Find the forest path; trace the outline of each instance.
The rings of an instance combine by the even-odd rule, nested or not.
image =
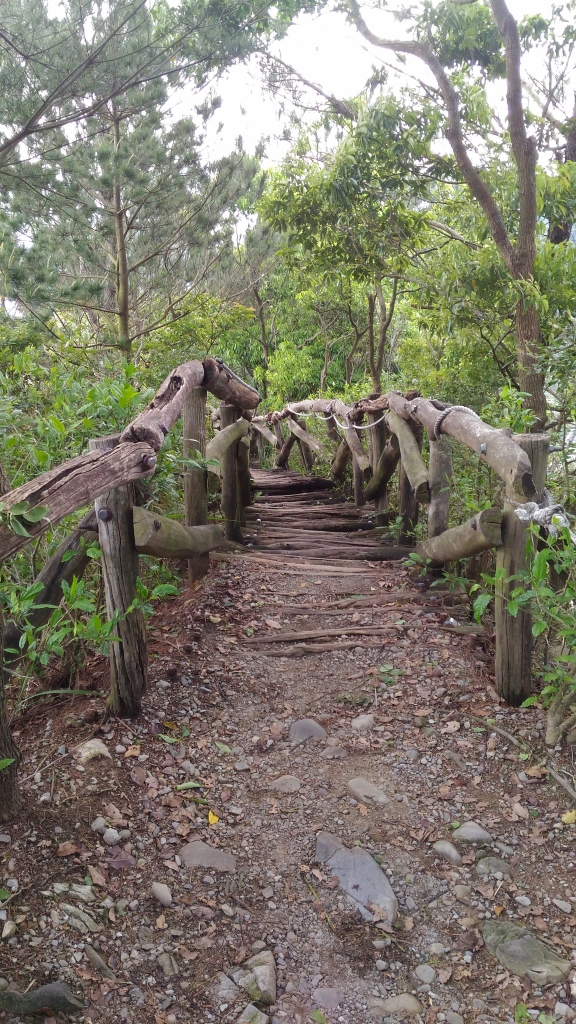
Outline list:
[[[427,1023],[511,1020],[516,1000],[550,1013],[558,1000],[570,1001],[560,982],[543,991],[503,969],[481,943],[486,918],[527,924],[569,955],[572,931],[572,828],[558,823],[566,802],[537,771],[525,774],[541,757],[542,716],[533,710],[501,709],[490,679],[483,638],[452,633],[448,617],[466,624],[468,610],[448,593],[419,586],[400,564],[319,558],[288,551],[216,555],[209,574],[196,588],[165,604],[150,624],[151,681],[141,721],[97,723],[103,699],[52,714],[39,745],[39,717],[21,727],[28,814],[9,831],[3,876],[16,879],[23,894],[9,910],[17,931],[0,946],[0,975],[22,987],[61,979],[86,998],[85,1023],[197,1024],[210,1021],[286,1024],[362,1024],[382,1018],[392,1023],[407,1013]],[[68,749],[96,734],[112,756],[92,761],[83,770]],[[297,511],[308,521],[335,508],[329,495],[327,504]],[[471,820],[476,824],[475,843],[453,827]],[[74,906],[97,923],[79,929]],[[81,894],[87,871],[94,880],[89,901]]]

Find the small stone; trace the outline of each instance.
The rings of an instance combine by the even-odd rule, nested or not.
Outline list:
[[[559,898],[554,898],[552,901],[554,905],[564,913],[568,914],[572,912],[571,904],[567,901],[563,900]]]
[[[386,970],[388,965],[386,961],[379,959],[375,962],[375,967],[377,971],[382,972]]]
[[[315,720],[307,718],[308,719],[297,720],[290,726],[289,737],[293,744],[297,745],[311,739],[325,739],[327,734],[323,727]]]
[[[179,852],[179,856],[184,866],[190,868],[201,867],[221,871],[235,872],[236,868],[236,857],[222,850],[212,847],[200,840],[196,840],[185,845]]]
[[[332,746],[328,746],[321,752],[320,756],[324,759],[342,759],[348,757],[348,751],[340,745],[334,745]]]
[[[314,1002],[326,1009],[334,1009],[338,1007],[345,997],[341,991],[335,988],[317,988],[312,994]]]
[[[188,760],[184,760],[180,763],[179,767],[185,771],[187,775],[194,776],[195,774],[195,768],[193,764]]]
[[[242,964],[241,968],[232,974],[233,981],[241,988],[256,1002],[266,1005],[273,1005],[276,1000],[276,969],[273,955],[269,950],[265,949],[257,953]]]
[[[255,940],[251,946],[253,953],[257,953],[266,948],[266,943],[261,940]]]
[[[453,844],[446,840],[439,840],[433,844],[433,848],[438,855],[443,859],[456,866],[460,866],[462,862],[461,855]]]
[[[473,821],[468,821],[463,824],[454,830],[452,834],[453,838],[460,841],[476,843],[481,843],[490,842],[492,839],[491,835],[479,824]]]
[[[251,1003],[245,1007],[245,1008],[237,1019],[236,1024],[268,1024],[270,1017],[257,1009],[258,1008]]]
[[[488,1011],[488,1006],[481,998],[475,997],[472,1001],[472,1008],[478,1011]]]
[[[115,976],[113,972],[94,948],[89,944],[85,944],[85,953],[92,966],[105,978],[109,980],[116,980]]]
[[[423,1009],[421,1004],[417,998],[409,993],[402,993],[383,1000],[370,999],[370,1005],[375,1008],[379,1006],[385,1013],[409,1016],[414,1016],[422,1013]]]
[[[125,753],[127,748],[122,744],[117,744],[115,747],[115,751],[117,754],[121,754]]]
[[[91,824],[91,829],[100,833],[104,832],[107,826],[106,821],[102,816],[98,816]]]
[[[158,964],[167,978],[173,977],[179,973],[179,967],[174,957],[169,952],[163,952],[157,959]]]
[[[563,1017],[567,1019],[573,1019],[576,1014],[575,1010],[567,1004],[560,1001],[557,1001],[554,1008],[554,1015],[557,1017]]]
[[[470,886],[462,884],[458,884],[454,886],[454,891],[456,898],[458,901],[467,905],[470,903],[471,893],[472,891]]]
[[[164,907],[169,907],[172,903],[172,895],[168,886],[164,883],[158,882],[153,882],[151,889],[152,896]]]
[[[530,898],[524,895],[518,895],[513,898],[519,905],[523,907],[528,907],[532,904]]]
[[[348,793],[355,799],[361,802],[366,800],[370,800],[377,804],[381,805],[389,803],[389,800],[385,793],[363,777],[358,777],[348,782],[347,789]]]
[[[271,783],[270,788],[278,792],[286,794],[290,794],[298,792],[301,784],[299,779],[293,775],[284,775],[275,780]]]
[[[489,856],[483,858],[476,863],[476,871],[479,876],[494,875],[499,872],[503,877],[509,878],[511,875],[511,869],[509,864],[505,861],[496,857]]]
[[[3,940],[7,940],[11,938],[16,934],[17,928],[15,922],[11,920],[7,920],[4,924],[1,937]]]
[[[414,973],[417,979],[424,984],[432,984],[436,976],[435,968],[428,964],[420,964],[415,968]]]
[[[74,752],[74,756],[82,765],[96,758],[103,757],[111,759],[111,755],[108,749],[103,742],[103,741],[97,738],[93,738],[84,742],[77,746]]]
[[[445,947],[442,943],[434,942],[429,945],[428,949],[429,953],[436,955],[441,955],[448,951],[447,947]]]
[[[355,731],[362,733],[366,732],[373,728],[375,719],[373,714],[364,714],[356,717],[351,721],[351,728]]]
[[[232,1004],[239,1001],[245,997],[243,993],[225,973],[219,972],[216,976],[211,986],[210,991],[216,1004]]]
[[[5,978],[0,978],[0,991],[5,991],[9,986],[9,981]]]
[[[0,843],[6,844],[10,844],[12,840],[11,835],[7,834],[0,834]]]
[[[318,863],[325,863],[337,878],[340,885],[365,920],[372,921],[376,908],[385,911],[387,924],[393,924],[396,919],[398,911],[398,902],[387,877],[367,850],[360,847],[346,848],[338,837],[328,833],[320,832],[317,836],[317,841],[315,858]]]
[[[448,1010],[446,1013],[446,1020],[447,1024],[464,1024],[464,1020],[462,1016],[458,1013],[452,1010]]]
[[[234,768],[238,771],[250,771],[250,764],[244,760],[240,760],[234,764]]]
[[[262,896],[264,899],[269,900],[273,898],[274,894],[274,889],[271,887],[266,887],[262,892]]]
[[[113,846],[117,845],[121,840],[121,836],[117,830],[113,828],[106,828],[103,834],[103,838],[104,842],[108,845]]]

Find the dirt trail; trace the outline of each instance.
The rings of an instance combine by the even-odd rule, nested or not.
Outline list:
[[[12,924],[0,946],[0,976],[21,989],[61,979],[87,1001],[80,1021],[192,1024],[211,1021],[285,1024],[394,1021],[408,1011],[428,1023],[513,1020],[514,1003],[524,1001],[533,1017],[571,1001],[568,981],[543,987],[508,972],[482,944],[485,920],[512,920],[549,940],[570,960],[576,916],[573,840],[576,828],[560,823],[569,798],[537,768],[543,754],[541,713],[501,708],[493,689],[490,656],[481,637],[454,634],[444,628],[448,617],[465,624],[468,610],[435,591],[396,601],[393,594],[419,588],[398,564],[325,560],[319,566],[287,558],[265,562],[260,555],[214,558],[210,574],[196,590],[167,603],[150,628],[151,682],[142,719],[136,725],[115,720],[99,727],[103,699],[56,706],[21,725],[27,813],[1,837],[2,884],[16,893],[5,914]],[[399,908],[393,925],[374,899],[361,915],[328,863],[316,862],[318,833],[335,835],[349,850],[364,849],[389,880]],[[351,647],[287,658],[285,645],[263,642],[280,632],[302,633],[335,629]],[[274,957],[263,957],[259,988],[276,973],[276,1001],[257,1000],[247,1015],[250,996],[217,973],[239,976],[240,966],[264,948]],[[79,743],[96,735],[111,754],[81,766],[71,753]],[[455,826],[472,820],[490,836],[474,843],[461,838]],[[459,864],[450,864],[432,845],[441,840],[453,842]],[[296,743],[303,719],[314,719],[317,737]],[[491,872],[479,874],[479,861],[498,856]],[[353,636],[352,628],[381,627],[380,634]],[[332,604],[362,594],[353,607]],[[389,999],[402,993],[405,1011]],[[23,1020],[6,1012],[0,1020]]]

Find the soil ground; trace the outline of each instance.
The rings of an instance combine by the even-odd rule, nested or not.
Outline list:
[[[352,609],[327,607],[347,595],[379,596],[415,588],[415,581],[397,563],[329,562],[316,566],[222,555],[199,586],[164,604],[150,623],[150,684],[140,721],[104,720],[104,696],[42,705],[19,726],[25,811],[0,837],[0,883],[15,894],[2,913],[17,929],[0,943],[0,976],[21,990],[61,979],[87,1002],[77,1021],[169,1024],[237,1021],[243,1004],[223,1008],[212,992],[216,973],[240,965],[262,942],[275,956],[278,986],[276,1004],[265,1010],[275,1024],[311,1022],[362,1024],[383,1016],[380,1000],[404,991],[417,995],[425,1022],[512,1021],[516,1002],[525,1003],[532,1018],[570,1000],[569,982],[540,989],[504,970],[482,945],[482,924],[493,916],[525,923],[571,959],[576,921],[575,826],[561,823],[571,799],[539,766],[550,757],[543,745],[543,712],[502,707],[495,692],[489,636],[455,635],[443,627],[449,617],[466,623],[469,609],[447,602],[437,590],[412,600]],[[396,924],[363,921],[326,867],[314,864],[316,836],[323,829],[371,852],[387,874],[401,908]],[[359,635],[355,648],[287,658],[281,644],[247,643],[286,630],[337,628],[343,636],[352,625],[388,627],[384,636]],[[438,857],[431,844],[451,837],[456,824],[473,819],[494,838],[479,851],[508,859],[511,877],[478,877],[479,845],[457,843],[463,863],[457,868]],[[235,872],[185,868],[178,851],[197,838],[236,857]],[[360,776],[381,788],[390,801],[380,806],[350,797],[346,785]],[[312,717],[328,735],[295,746],[287,736],[292,722]],[[80,742],[97,737],[111,754],[81,765],[72,754]],[[118,845],[109,846],[91,825],[99,815],[116,831],[130,830]],[[76,905],[97,922],[98,931],[81,930],[61,905]],[[300,790],[284,795],[270,785],[286,773],[299,779]],[[569,754],[554,753],[553,765],[571,782],[574,770]],[[168,885],[173,902],[165,909],[151,894],[154,881]],[[91,944],[114,977],[106,979],[85,952]],[[351,722],[365,712],[375,715],[372,727],[359,732]],[[434,968],[433,981],[424,983],[413,972],[424,963]],[[90,903],[70,887],[90,883]],[[176,790],[185,780],[197,783],[195,788]],[[324,753],[342,747],[338,759]]]

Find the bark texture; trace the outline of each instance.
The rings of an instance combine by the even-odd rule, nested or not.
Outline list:
[[[207,394],[205,389],[199,387],[191,390],[184,404],[183,411],[183,454],[186,459],[202,459],[206,454],[206,402]],[[199,466],[187,469],[184,475],[185,524],[190,527],[201,526],[207,523],[208,515],[207,490],[207,471]],[[188,575],[190,586],[207,574],[209,566],[208,552],[197,552],[190,556],[188,562]]]

